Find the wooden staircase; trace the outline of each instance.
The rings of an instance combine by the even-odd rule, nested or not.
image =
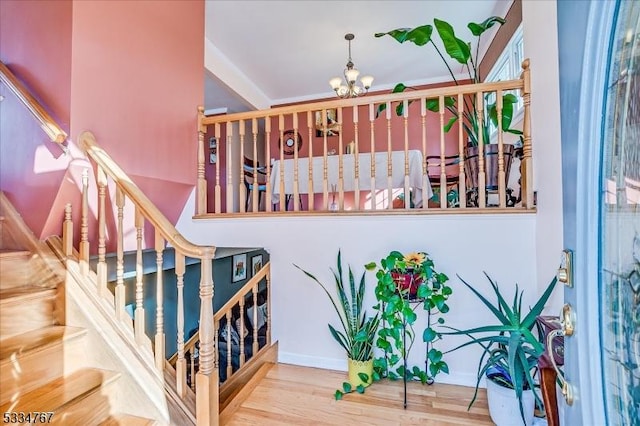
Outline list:
[[[124,373],[93,367],[98,362],[91,362],[87,329],[65,325],[64,279],[53,271],[47,259],[46,246],[35,239],[15,211],[8,210],[4,194],[0,211],[0,402],[2,414],[9,413],[9,423],[47,423],[65,425],[148,425],[165,423],[119,412],[118,382]]]

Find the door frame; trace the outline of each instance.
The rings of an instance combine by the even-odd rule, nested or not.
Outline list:
[[[589,419],[592,424],[606,424],[601,335],[601,302],[600,257],[602,180],[602,159],[606,103],[605,92],[609,79],[610,55],[612,48],[612,33],[615,27],[616,13],[619,1],[591,1],[586,32],[580,96],[578,135],[576,195],[576,228],[575,273],[574,288],[565,288],[565,301],[575,300],[576,323],[574,336],[565,338],[574,340],[577,350],[576,357],[569,353],[565,363],[566,378],[570,384],[577,373],[579,387],[574,392],[580,411],[581,420]],[[565,421],[567,425],[575,424],[571,415],[571,408],[567,407]],[[593,348],[600,348],[596,357]]]

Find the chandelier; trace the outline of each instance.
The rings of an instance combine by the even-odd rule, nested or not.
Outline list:
[[[348,41],[348,60],[344,74],[344,80],[340,77],[335,77],[330,80],[329,83],[331,87],[336,93],[339,98],[353,98],[367,93],[374,79],[372,76],[362,76],[358,85],[358,77],[360,73],[354,66],[351,57],[351,42],[355,37],[352,33],[347,33],[344,38]]]

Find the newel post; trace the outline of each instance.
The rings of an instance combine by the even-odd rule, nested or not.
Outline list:
[[[523,156],[521,166],[521,184],[522,204],[524,208],[529,209],[534,208],[533,186],[533,178],[531,134],[530,107],[530,93],[531,89],[530,76],[530,63],[529,59],[525,59],[522,64],[523,72],[522,71],[523,86],[522,93],[524,105],[523,134]]]
[[[207,426],[218,425],[219,409],[219,383],[218,368],[215,364],[215,344],[214,339],[215,335],[213,313],[213,303],[214,287],[212,269],[212,261],[215,252],[215,248],[205,248],[206,252],[201,259],[201,278],[199,295],[201,300],[199,333],[200,339],[200,348],[199,353],[200,359],[199,370],[196,376],[196,417],[198,426],[209,425]]]

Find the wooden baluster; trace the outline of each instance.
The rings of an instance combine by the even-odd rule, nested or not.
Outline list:
[[[218,351],[219,346],[220,326],[220,320],[215,318],[214,323],[214,349],[215,347],[214,356],[214,361],[215,371],[219,371],[220,353],[219,349]]]
[[[239,366],[242,367],[245,363],[244,332],[245,328],[244,313],[244,301],[245,303],[244,296],[240,299],[239,303],[240,317],[238,334],[239,336]]]
[[[393,206],[393,182],[392,178],[393,174],[392,165],[392,146],[391,123],[391,102],[387,101],[386,104],[387,135],[387,198],[388,204],[387,208],[392,210]]]
[[[354,151],[350,153],[354,156],[354,204],[353,209],[357,211],[360,210],[360,196],[359,173],[359,149],[358,126],[358,105],[354,105],[353,108],[354,137]]]
[[[102,168],[99,165],[97,169],[98,179],[98,252],[97,275],[98,290],[100,295],[109,300],[113,300],[113,296],[108,289],[107,284],[106,244],[106,197],[107,177]]]
[[[161,371],[164,369],[165,353],[164,317],[163,278],[163,254],[165,243],[164,239],[158,230],[156,230],[155,235],[156,267],[156,323],[155,346],[155,361],[157,369]]]
[[[126,295],[124,283],[124,266],[123,233],[123,213],[125,201],[125,198],[120,186],[116,186],[116,193],[117,219],[117,247],[116,270],[115,304],[116,314],[119,320],[123,321],[128,319],[125,309],[126,301]]]
[[[271,290],[270,283],[271,279],[270,272],[270,263],[265,275],[266,281],[266,296],[267,294],[266,303],[267,308],[265,313],[266,317],[267,330],[266,333],[266,343],[267,347],[271,345]]]
[[[478,207],[484,209],[486,206],[486,180],[485,167],[484,148],[483,131],[482,131],[484,124],[484,101],[482,92],[477,92],[476,95],[477,115],[478,130]]]
[[[216,152],[215,175],[215,188],[214,192],[215,200],[215,213],[221,213],[221,194],[220,175],[221,151],[221,147],[217,144],[220,140],[220,124],[216,123],[214,126],[214,133],[216,141]]]
[[[464,103],[463,94],[459,92],[457,100],[458,117],[459,147],[459,204],[460,208],[466,208],[466,188],[465,159],[464,129],[463,124],[464,114]]]
[[[227,140],[226,147],[226,159],[225,164],[227,167],[227,183],[226,206],[226,212],[229,213],[234,211],[233,206],[233,198],[234,193],[233,188],[233,173],[232,146],[233,128],[231,122],[226,122],[226,131],[227,135],[226,140]],[[220,161],[219,157],[217,161]]]
[[[194,392],[196,388],[196,381],[195,360],[195,345],[190,351],[190,378],[191,378],[190,383],[190,387]]]
[[[370,191],[371,209],[375,211],[377,207],[376,204],[376,160],[375,137],[374,121],[375,119],[375,104],[369,104],[370,137],[370,177],[371,175],[370,184]]]
[[[445,103],[444,96],[440,94],[439,99],[440,129],[440,199],[440,208],[443,209],[447,208],[447,187],[446,183],[445,160],[445,144],[444,125]]]
[[[233,372],[232,369],[232,346],[233,346],[232,342],[231,331],[233,326],[232,323],[231,310],[227,311],[225,316],[226,320],[227,328],[226,332],[227,352],[227,365],[226,374],[227,380],[230,378]]]
[[[408,100],[405,99],[403,102],[403,113],[404,135],[404,208],[409,210],[411,201],[409,171],[409,146],[408,123],[409,107]]]
[[[521,77],[523,84],[522,94],[524,105],[523,132],[523,154],[521,166],[521,183],[522,205],[525,209],[531,209],[535,208],[534,200],[533,183],[532,151],[530,113],[530,100],[531,94],[530,71],[530,63],[529,59],[525,59],[522,64],[523,73]]]
[[[213,425],[218,424],[219,408],[219,377],[214,354],[216,350],[214,341],[213,300],[214,291],[212,269],[212,261],[216,249],[210,248],[201,259],[200,306],[200,326],[199,335],[200,339],[199,360],[199,368],[196,378],[196,416],[199,424]]]
[[[258,327],[258,283],[252,288],[253,302],[253,308],[254,306],[252,318],[254,326],[253,331],[252,353],[255,355],[259,350]]]
[[[259,195],[258,170],[258,161],[257,144],[258,128],[257,119],[253,117],[252,122],[252,129],[253,165],[254,163],[253,172],[253,190],[251,195],[252,197],[252,211],[255,212],[259,211],[259,202],[260,204]]]
[[[244,214],[245,211],[246,201],[247,197],[244,174],[244,162],[245,154],[244,150],[245,136],[245,120],[239,120],[240,153],[239,156],[239,169],[241,172],[240,177],[238,180],[239,204],[239,211]],[[255,158],[254,161],[255,164]],[[255,171],[255,165],[254,168]]]
[[[328,130],[327,110],[323,109],[321,113],[323,138],[323,205],[326,210],[329,210],[329,203],[328,190],[329,186],[328,177],[328,163],[327,136]]]
[[[431,185],[428,175],[427,158],[427,146],[426,142],[427,138],[426,127],[426,99],[422,97],[420,101],[421,105],[421,116],[420,123],[421,121],[422,151],[422,208],[427,210],[429,202],[428,189]]]
[[[176,363],[176,388],[179,395],[182,399],[186,394],[186,369],[184,333],[184,299],[183,295],[185,266],[185,256],[175,251],[175,270],[177,281],[177,353],[178,355]]]
[[[309,211],[314,211],[314,191],[313,182],[314,184],[313,175],[313,141],[314,137],[313,132],[314,132],[313,125],[313,119],[311,111],[307,111],[307,116],[308,138],[309,143],[308,166],[308,199],[307,206]]]
[[[298,116],[297,111],[293,113],[294,146],[294,169],[293,192],[293,199],[294,211],[299,211],[301,207],[299,201],[299,169],[298,160],[299,156],[298,147]]]
[[[283,211],[287,209],[286,202],[285,188],[284,151],[284,117],[281,113],[279,116],[279,150],[280,170],[279,197],[279,210]]]
[[[83,185],[82,196],[81,221],[81,239],[79,245],[79,250],[80,270],[83,276],[88,276],[89,270],[89,252],[88,229],[88,169],[84,169],[82,173],[82,187]]]
[[[497,121],[498,139],[498,187],[499,207],[506,208],[506,179],[504,165],[504,153],[502,124],[503,116],[503,105],[502,90],[498,90],[496,94]]]
[[[72,211],[72,207],[70,203],[65,205],[65,218],[63,223],[62,236],[63,252],[66,257],[72,256],[73,252],[73,234]]]
[[[144,295],[143,291],[144,287],[143,280],[144,273],[143,266],[143,250],[142,252],[143,242],[144,218],[139,207],[136,205],[135,212],[136,244],[136,289],[135,291],[136,307],[134,315],[134,322],[136,342],[140,345],[146,343],[145,324]]]
[[[266,192],[265,196],[266,200],[265,203],[267,212],[272,212],[272,198],[271,175],[271,135],[271,117],[267,116],[265,119],[265,134],[266,156]]]
[[[338,170],[338,187],[339,195],[338,200],[339,211],[344,211],[344,168],[343,155],[344,151],[343,146],[343,133],[341,130],[338,134],[338,160],[339,165]],[[337,120],[340,125],[343,123],[342,106],[337,109]]]
[[[204,113],[204,108],[201,106],[198,107],[198,150],[197,159],[198,163],[197,168],[197,202],[196,211],[199,215],[207,213],[207,184],[205,176],[205,148],[204,139],[207,129],[206,125],[203,125]]]

